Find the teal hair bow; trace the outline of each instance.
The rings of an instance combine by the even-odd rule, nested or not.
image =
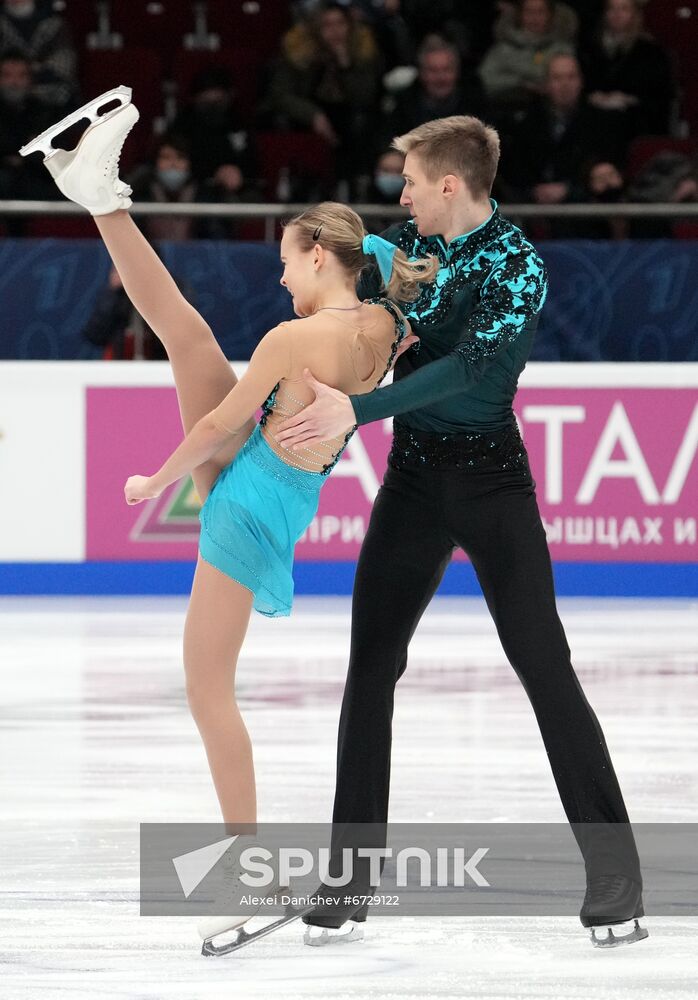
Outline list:
[[[364,254],[375,256],[377,261],[384,287],[387,287],[392,274],[393,260],[397,247],[393,244],[379,236],[371,234],[364,237],[362,247]]]

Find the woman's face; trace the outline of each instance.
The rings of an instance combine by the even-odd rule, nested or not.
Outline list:
[[[315,250],[303,251],[298,244],[293,225],[284,230],[280,247],[281,262],[284,269],[279,283],[292,295],[294,314],[300,317],[312,314],[317,290],[318,272],[315,266],[316,254]]]
[[[162,170],[168,170],[172,169],[184,171],[189,171],[190,167],[190,162],[188,157],[173,147],[168,145],[163,145],[160,150],[157,157],[156,164],[157,169]]]
[[[608,0],[606,8],[606,13],[605,18],[607,27],[612,31],[619,33],[623,33],[629,31],[634,24],[636,16],[636,9],[632,0]]]

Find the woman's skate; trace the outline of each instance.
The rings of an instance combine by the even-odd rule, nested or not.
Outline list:
[[[25,156],[37,151],[44,153],[44,163],[54,179],[60,191],[68,198],[85,208],[94,216],[104,215],[120,209],[131,208],[131,188],[118,178],[119,158],[124,141],[140,115],[131,101],[131,87],[120,86],[105,93],[67,116],[21,148],[20,155]],[[90,122],[75,148],[69,151],[53,147],[51,140],[86,117]],[[99,109],[118,100],[119,105],[100,116]]]

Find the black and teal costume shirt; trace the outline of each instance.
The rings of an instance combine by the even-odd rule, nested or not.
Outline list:
[[[382,236],[403,250],[410,259],[437,255],[441,266],[433,283],[425,284],[416,302],[400,304],[420,342],[402,354],[395,367],[393,384],[366,394],[350,396],[358,425],[400,414],[399,423],[417,430],[450,434],[501,429],[512,421],[512,404],[519,378],[527,360],[547,290],[547,274],[543,262],[519,228],[500,216],[496,203],[492,200],[493,213],[481,226],[445,244],[441,236],[421,237],[413,220],[390,227]],[[378,295],[381,280],[376,267],[360,280],[358,292],[360,298]]]

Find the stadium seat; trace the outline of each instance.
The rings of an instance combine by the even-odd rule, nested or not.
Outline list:
[[[693,70],[695,54],[698,44],[698,0],[650,0],[646,7],[645,16],[646,27],[669,52],[675,65],[675,74],[681,89],[680,112],[678,117],[689,124],[693,133],[696,128],[696,113],[698,113],[698,79]]]
[[[291,4],[286,0],[229,0],[225,4],[209,0],[207,7],[207,20],[208,30],[219,37],[221,50],[225,51],[229,46],[242,47],[254,51],[264,58],[268,58],[276,54],[281,36],[291,23]]]
[[[265,183],[266,196],[269,201],[275,201],[280,172],[284,167],[288,168],[292,176],[307,181],[317,181],[329,185],[334,181],[334,152],[321,137],[309,132],[260,132],[257,137],[257,145],[261,176]]]
[[[63,4],[54,4],[55,11],[65,18],[69,25],[77,48],[81,52],[86,46],[87,35],[97,30],[97,16],[95,4],[95,0],[64,0]]]
[[[158,52],[165,75],[169,75],[172,69],[172,60],[176,52],[182,47],[185,34],[191,32],[194,24],[191,0],[136,0],[136,2],[112,4],[111,20],[112,30],[122,35],[124,48],[148,48]]]
[[[630,179],[634,178],[646,163],[659,153],[666,151],[682,153],[690,157],[694,156],[698,150],[698,139],[683,139],[661,136],[648,135],[638,137],[630,144],[627,160],[627,174]]]
[[[133,100],[141,114],[141,120],[130,135],[121,156],[122,169],[127,170],[147,154],[153,135],[152,123],[154,118],[162,114],[162,77],[161,62],[157,53],[149,49],[133,48],[121,50],[88,50],[83,54],[82,81],[85,95],[91,98],[120,84],[125,84],[133,88]]]

